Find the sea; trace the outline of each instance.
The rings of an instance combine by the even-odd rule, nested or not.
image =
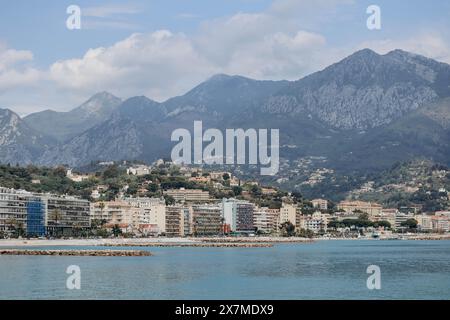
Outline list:
[[[116,249],[149,250],[154,255],[141,257],[78,257],[56,256],[0,256],[0,299],[170,299],[209,300],[222,299],[245,300],[255,299],[272,300],[284,299],[295,300],[338,299],[342,300],[363,299],[450,299],[450,241],[368,240],[322,240],[311,243],[276,244],[269,248],[214,248],[182,247],[145,248],[121,247]],[[78,270],[79,289],[73,285],[73,266]],[[96,247],[71,247],[75,249],[112,249]],[[70,249],[67,247],[46,247],[40,249]]]

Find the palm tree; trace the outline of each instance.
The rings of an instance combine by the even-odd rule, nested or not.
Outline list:
[[[54,226],[55,224],[54,230],[56,230],[56,236],[58,236],[58,229],[59,223],[61,220],[63,215],[60,209],[54,209],[51,213],[49,219],[54,221]]]
[[[105,203],[104,202],[100,202],[99,205],[101,211],[101,215],[103,218],[103,211],[105,207]]]
[[[8,226],[7,231],[11,232],[11,229],[15,229],[16,223],[17,225],[17,220],[14,218],[9,218],[5,221],[5,225]]]
[[[120,225],[115,224],[112,229],[112,232],[115,237],[118,237],[121,233],[122,235],[122,231],[120,227],[118,226]]]
[[[18,237],[22,236],[25,234],[24,223],[21,221],[19,221],[15,218],[8,218],[5,223],[8,227],[8,229],[7,230],[9,234],[13,234]]]
[[[225,219],[222,215],[221,220],[222,237],[223,236],[225,236]]]

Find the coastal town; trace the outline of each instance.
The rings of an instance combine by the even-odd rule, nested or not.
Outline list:
[[[350,199],[334,203],[326,199],[304,199],[299,193],[281,191],[275,188],[261,185],[255,181],[243,181],[229,172],[206,170],[200,167],[177,166],[170,162],[160,160],[150,165],[123,162],[120,166],[113,163],[99,163],[105,168],[102,175],[119,176],[124,176],[129,183],[118,185],[106,184],[93,173],[80,173],[70,169],[63,169],[64,179],[76,185],[89,184],[89,196],[81,196],[51,192],[42,192],[4,187],[0,187],[0,238],[7,238],[151,238],[216,237],[289,237],[314,238],[381,238],[394,239],[405,234],[424,235],[434,234],[443,237],[449,232],[450,211],[423,212],[420,205],[395,208],[387,208],[377,203]],[[29,176],[31,185],[42,184],[36,177]]]

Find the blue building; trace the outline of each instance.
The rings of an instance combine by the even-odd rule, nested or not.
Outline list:
[[[37,198],[35,199],[30,199],[27,203],[27,236],[45,236],[46,232],[45,220],[45,216],[46,212],[45,205],[42,200]]]

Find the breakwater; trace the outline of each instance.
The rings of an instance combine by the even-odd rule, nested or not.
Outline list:
[[[260,244],[273,243],[310,243],[316,241],[308,238],[301,238],[293,237],[289,238],[277,237],[228,237],[226,238],[195,238],[203,243],[231,243],[235,244],[244,243],[256,243]]]
[[[176,242],[170,243],[158,243],[152,242],[148,243],[142,242],[136,243],[109,243],[103,244],[100,246],[113,247],[222,247],[227,248],[225,247],[232,248],[230,247],[239,248],[244,248],[273,247],[273,244],[269,243],[218,243],[214,242],[208,243],[174,243]]]
[[[101,256],[106,257],[118,256],[123,257],[127,256],[129,257],[146,256],[150,256],[151,253],[147,251],[135,250],[31,250],[9,249],[0,249],[0,255],[17,255],[40,256]]]

